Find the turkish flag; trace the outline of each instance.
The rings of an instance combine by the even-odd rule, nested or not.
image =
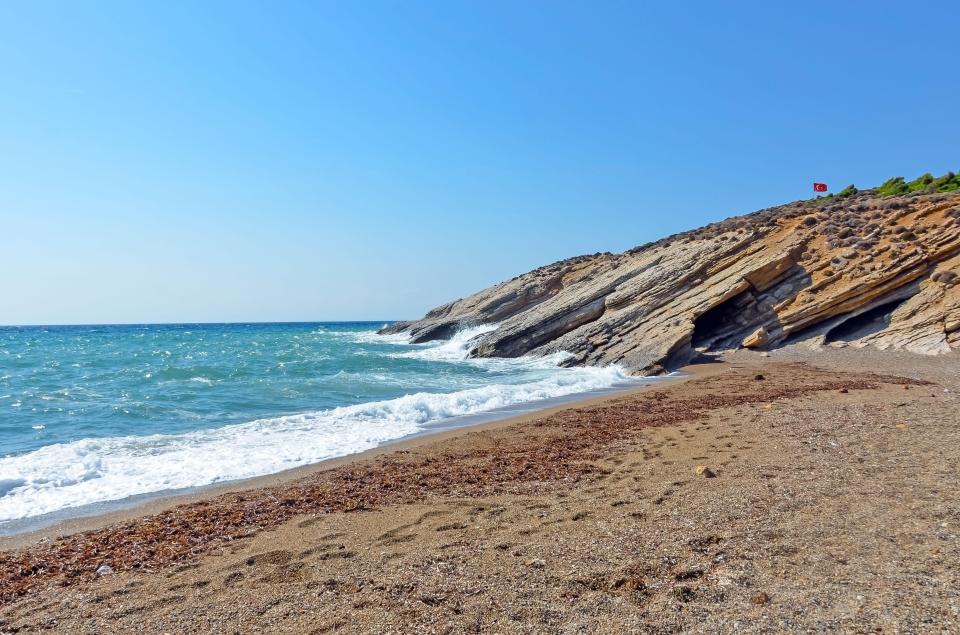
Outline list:
[[[825,192],[829,189],[828,188],[827,184],[823,183],[814,182],[813,185],[813,190],[816,192]]]

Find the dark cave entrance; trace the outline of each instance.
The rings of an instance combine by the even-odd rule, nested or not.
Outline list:
[[[755,296],[748,290],[740,293],[708,310],[695,319],[691,343],[692,348],[696,350],[706,350],[737,346],[751,323],[760,322],[760,311]]]
[[[888,327],[890,323],[892,314],[908,298],[902,298],[876,306],[869,310],[849,318],[839,324],[828,331],[825,336],[824,343],[839,342],[849,342],[878,332]]]

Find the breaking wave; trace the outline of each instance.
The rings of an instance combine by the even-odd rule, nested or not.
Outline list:
[[[559,368],[563,355],[512,360],[466,360],[470,340],[497,327],[480,326],[457,333],[452,339],[428,345],[403,345],[404,351],[384,354],[451,364],[466,363],[518,369],[517,376],[505,375],[495,383],[448,392],[417,392],[399,397],[294,414],[256,419],[248,422],[179,433],[100,437],[53,444],[25,453],[0,457],[0,523],[90,504],[121,500],[128,497],[207,485],[269,474],[331,458],[360,452],[421,431],[434,422],[562,396],[593,391],[632,381],[619,367],[587,368]],[[386,339],[369,332],[350,335],[371,343],[380,339],[399,346],[406,340],[392,336]],[[518,372],[536,369],[533,375]]]

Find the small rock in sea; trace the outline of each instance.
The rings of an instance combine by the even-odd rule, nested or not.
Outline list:
[[[751,598],[751,602],[756,605],[761,606],[768,604],[770,600],[770,596],[765,592],[760,592],[755,595]]]
[[[96,575],[101,576],[109,575],[115,572],[112,567],[108,565],[104,564],[99,567],[96,571]]]
[[[765,380],[765,376],[762,374],[756,374],[754,378],[756,380]]]
[[[543,559],[533,559],[526,562],[526,565],[531,567],[540,569],[545,567],[547,565]]]
[[[703,465],[700,465],[695,468],[695,473],[699,476],[707,478],[712,478],[716,477],[716,473],[707,466]]]

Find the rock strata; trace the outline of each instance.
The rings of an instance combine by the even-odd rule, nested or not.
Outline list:
[[[742,346],[746,348],[757,348],[766,345],[769,341],[769,335],[764,327],[760,327],[750,335],[745,338],[742,343]]]
[[[656,373],[683,365],[701,353],[741,347],[772,349],[790,343],[896,349],[935,355],[960,347],[960,192],[882,197],[870,189],[842,198],[800,201],[729,219],[616,254],[606,253],[578,257],[548,265],[430,311],[423,319],[389,325],[383,333],[408,333],[415,343],[447,338],[462,328],[493,323],[499,327],[472,341],[471,357],[511,357],[566,351],[573,354],[566,364],[620,364],[638,375]]]

